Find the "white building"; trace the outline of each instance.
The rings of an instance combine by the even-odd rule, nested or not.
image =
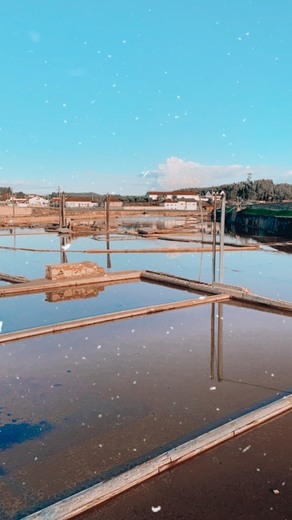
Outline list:
[[[68,208],[89,208],[96,207],[97,203],[94,201],[85,197],[67,197],[69,198],[65,198],[65,206]]]
[[[149,201],[157,201],[161,200],[167,201],[171,200],[176,202],[182,200],[189,200],[193,201],[195,200],[199,201],[200,199],[200,195],[198,191],[192,190],[187,190],[183,191],[168,191],[170,192],[164,191],[166,192],[158,191],[152,191],[147,193]]]
[[[198,202],[193,200],[191,201],[183,200],[175,202],[171,200],[168,200],[163,203],[163,207],[166,209],[181,210],[194,210],[194,211],[198,210]]]
[[[49,205],[49,201],[46,199],[40,196],[36,195],[28,197],[28,198],[26,202],[27,205],[30,206],[42,207],[46,207]]]

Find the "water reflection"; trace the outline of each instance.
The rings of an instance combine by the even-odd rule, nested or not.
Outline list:
[[[16,423],[16,419],[15,422],[10,423],[1,425],[0,432],[0,452],[12,447],[15,444],[20,444],[27,441],[42,437],[44,435],[52,430],[52,425],[48,422],[44,420],[36,424],[24,422],[20,423]]]
[[[217,421],[225,421],[236,412],[271,398],[291,385],[290,367],[292,362],[290,343],[292,322],[286,317],[221,303],[222,313],[217,305],[192,308],[102,325],[0,346],[0,380],[2,399],[7,410],[12,410],[21,423],[31,424],[32,415],[37,426],[44,420],[53,427],[46,436],[21,443],[15,443],[3,452],[3,460],[9,472],[1,477],[2,507],[6,512],[5,520],[15,518],[17,513],[28,508],[37,509],[45,501],[53,501],[60,495],[64,496],[99,480],[100,476],[119,467],[125,467],[158,448],[197,431],[208,428]]]

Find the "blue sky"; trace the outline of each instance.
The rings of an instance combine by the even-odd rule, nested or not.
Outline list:
[[[249,171],[255,178],[272,178],[275,183],[292,181],[292,76],[291,58],[292,46],[292,0],[2,0],[0,4],[1,81],[0,98],[0,186],[10,186],[16,191],[45,194],[57,190],[58,186],[65,191],[94,191],[98,193],[144,194],[148,191],[217,185],[245,180]]]

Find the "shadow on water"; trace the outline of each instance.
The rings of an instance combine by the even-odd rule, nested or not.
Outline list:
[[[6,424],[0,428],[0,452],[10,448],[15,444],[19,444],[29,440],[32,440],[40,437],[46,433],[52,430],[52,425],[46,421],[42,421],[36,424],[30,424],[25,422],[17,424]]]

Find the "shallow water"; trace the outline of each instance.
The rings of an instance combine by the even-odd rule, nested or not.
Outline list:
[[[291,391],[291,318],[284,315],[257,311],[229,304],[217,304],[167,312],[21,341],[0,345],[0,520],[13,520],[99,480],[105,472],[111,472],[152,451],[217,423],[275,396]],[[103,287],[91,297],[56,302],[58,295],[39,294],[0,299],[2,332],[147,305],[198,297],[193,293],[141,282]],[[226,252],[224,256],[224,282],[251,288],[256,293],[276,298],[291,300],[291,257],[266,246],[263,250]],[[110,255],[113,270],[148,269],[211,282],[211,253],[179,253],[114,253]],[[44,277],[45,264],[60,262],[60,238],[54,235],[32,233],[28,236],[0,236],[0,244],[19,247],[49,250],[52,252],[1,250],[1,271],[36,278]],[[84,249],[104,249],[107,241],[84,237],[73,241],[66,253],[69,262],[92,260],[108,270],[108,256],[103,253],[93,254],[84,253]],[[111,243],[113,248],[180,247],[181,243],[142,239],[127,240],[116,237]]]
[[[212,357],[211,325],[212,309],[210,305],[119,322],[0,346],[0,374],[2,403],[0,439],[5,433],[0,460],[3,474],[0,481],[2,520],[13,519],[16,512],[40,507],[48,501],[53,501],[97,480],[100,475],[190,433],[272,397],[292,388],[289,367],[292,361],[291,344],[292,322],[290,318],[221,304],[215,308],[215,326],[221,320],[224,330],[219,344],[215,340],[215,351]],[[19,429],[9,442],[6,435],[8,425]],[[39,435],[30,439],[29,428],[39,428]]]

